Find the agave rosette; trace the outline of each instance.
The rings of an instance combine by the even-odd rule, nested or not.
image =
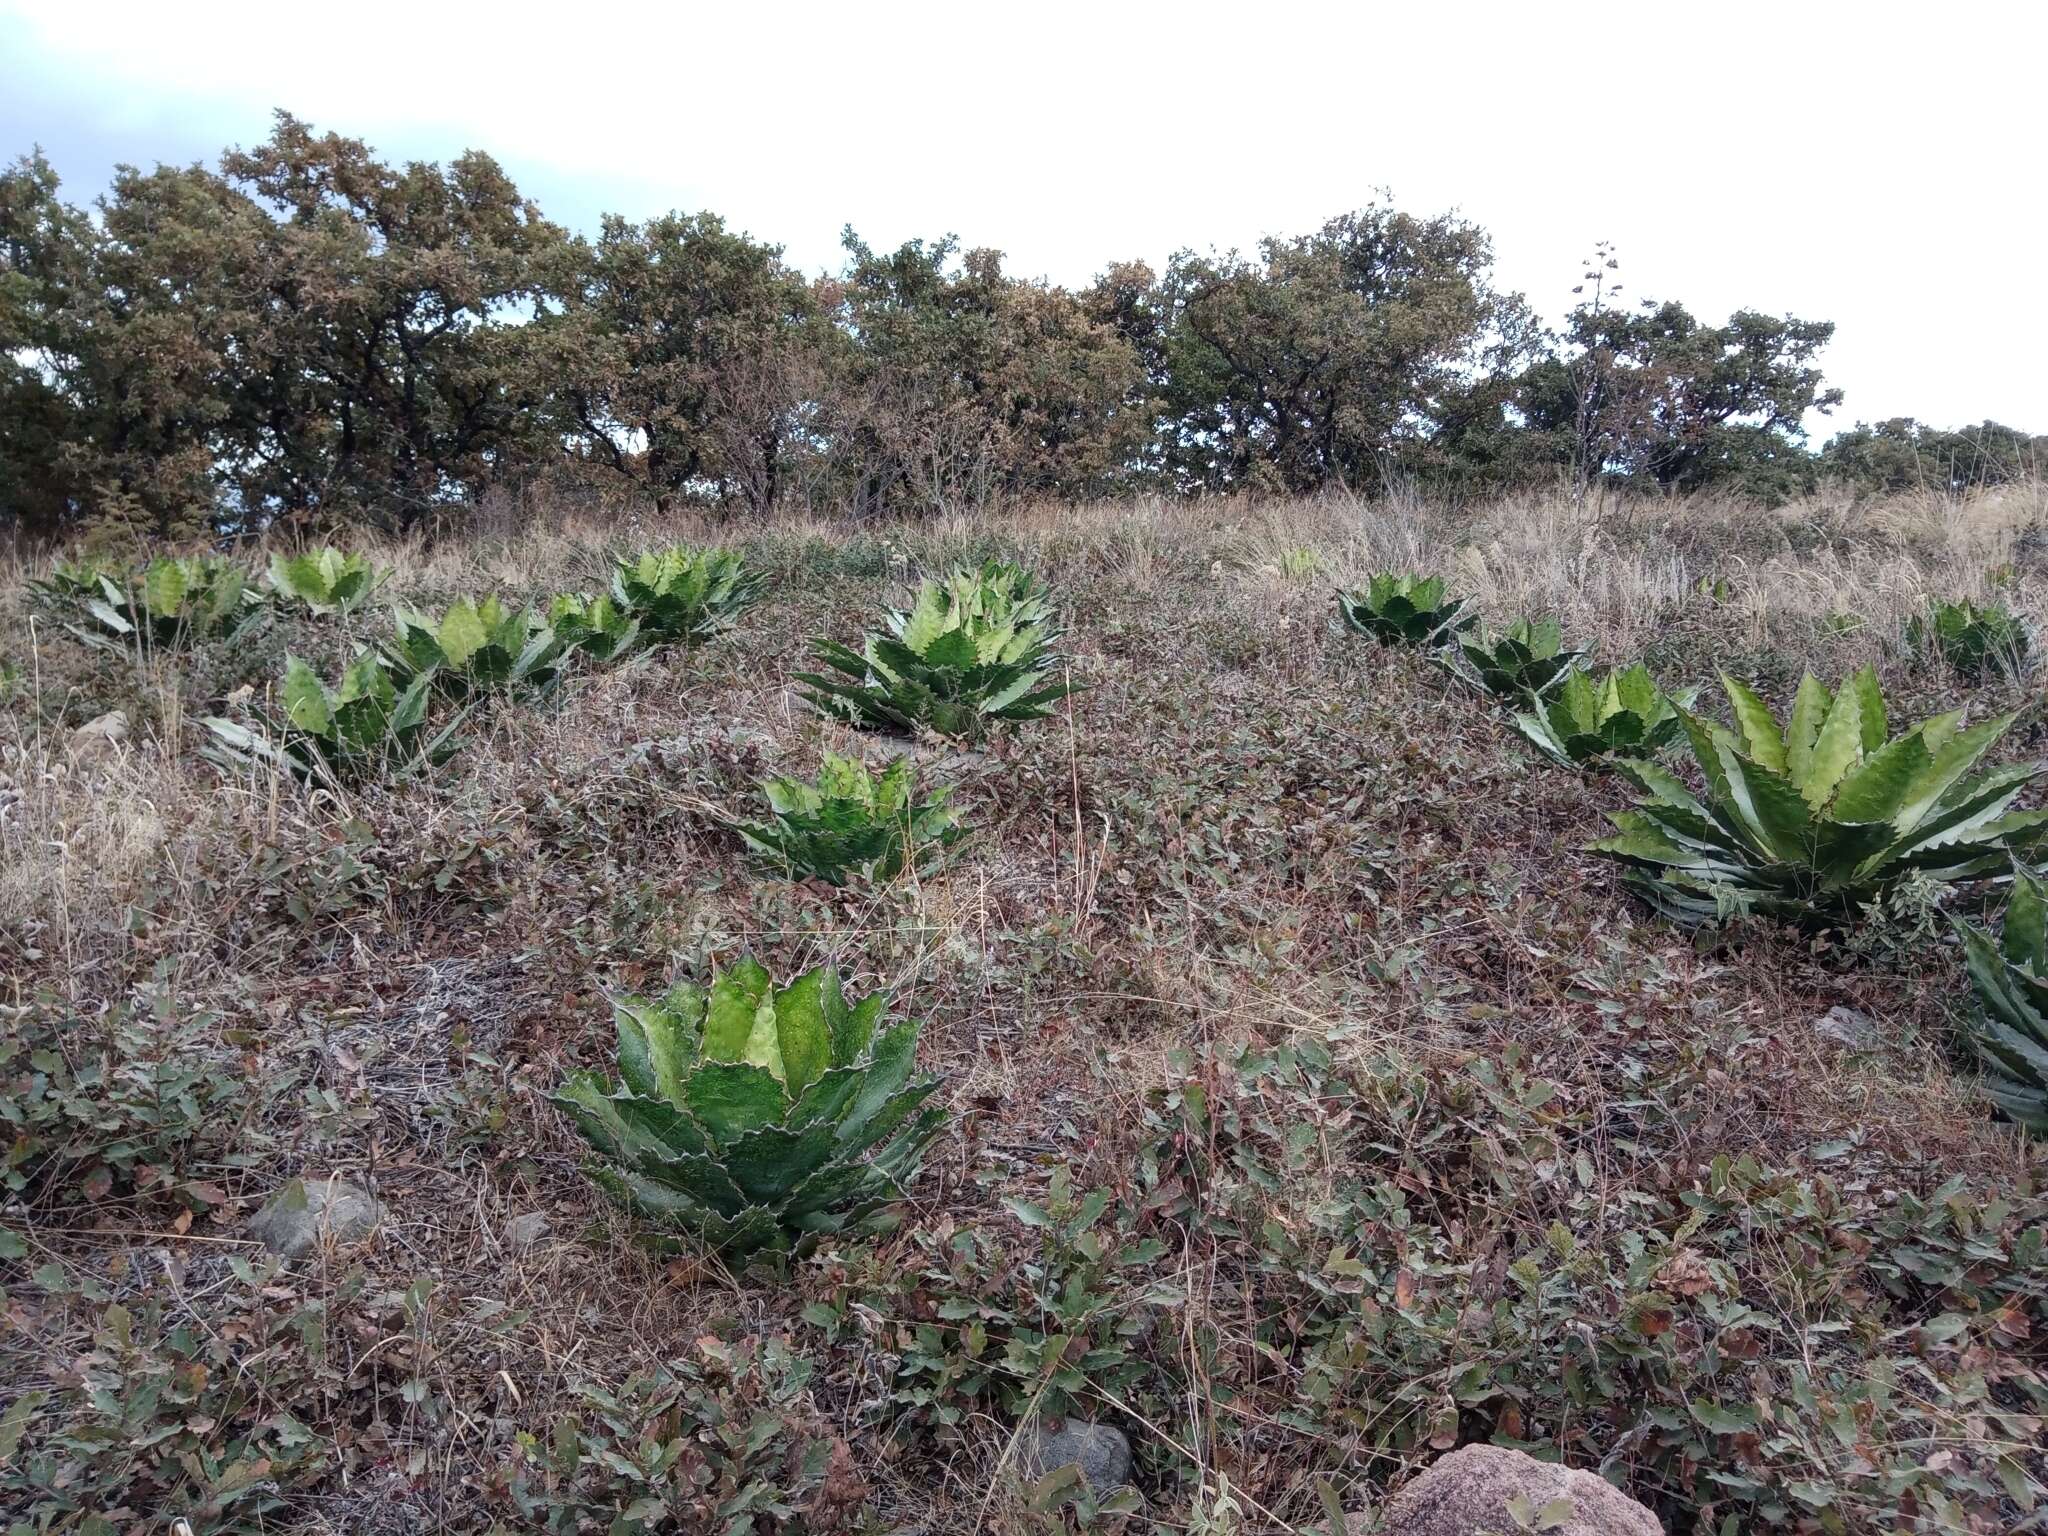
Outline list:
[[[2015,800],[2044,770],[2036,764],[1976,770],[2013,721],[2009,714],[1965,728],[1960,710],[1938,715],[1892,737],[1875,673],[1865,668],[1832,691],[1807,674],[1783,727],[1751,688],[1730,677],[1722,680],[1739,727],[1734,731],[1680,707],[1679,718],[1706,782],[1697,795],[1672,773],[1646,761],[1623,759],[1615,767],[1646,793],[1634,810],[1613,815],[1618,835],[1593,846],[1628,867],[1630,883],[1658,909],[1681,922],[1698,923],[1749,910],[1807,923],[1842,922],[1913,874],[1954,882],[1993,873],[2048,837],[2048,811],[2014,809]]]
[[[570,1075],[554,1098],[604,1158],[592,1175],[630,1211],[656,1225],[655,1246],[691,1241],[733,1256],[806,1249],[824,1235],[871,1227],[900,1196],[945,1116],[925,1103],[938,1079],[914,1073],[919,1026],[912,1020],[881,1028],[886,994],[847,1001],[836,969],[819,965],[780,989],[761,965],[745,959],[720,974],[708,989],[684,982],[657,999],[630,997],[616,1001],[619,1083],[587,1071]]]

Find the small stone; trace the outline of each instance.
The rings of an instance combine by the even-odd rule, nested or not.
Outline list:
[[[67,742],[67,755],[76,760],[90,761],[117,753],[124,747],[131,730],[131,723],[126,711],[118,708],[107,712],[72,731]]]
[[[1815,1020],[1812,1026],[1817,1034],[1850,1050],[1864,1051],[1873,1049],[1879,1044],[1880,1034],[1877,1023],[1865,1013],[1837,1004]]]
[[[549,1217],[543,1212],[529,1212],[515,1217],[506,1223],[504,1230],[505,1246],[514,1251],[525,1251],[535,1246],[549,1233],[551,1226]]]
[[[289,1263],[330,1238],[338,1245],[352,1244],[368,1236],[383,1219],[383,1209],[375,1197],[361,1187],[332,1175],[310,1175],[291,1181],[250,1220],[249,1234],[275,1255]]]
[[[1130,1484],[1131,1449],[1126,1435],[1116,1427],[1069,1419],[1056,1431],[1034,1424],[1023,1432],[1019,1455],[1026,1474],[1035,1481],[1069,1465],[1077,1467],[1094,1494],[1100,1496]]]
[[[1546,1462],[1509,1448],[1474,1444],[1446,1454],[1402,1488],[1390,1502],[1376,1536],[1472,1536],[1473,1532],[1542,1530],[1549,1536],[1664,1536],[1659,1520],[1645,1507],[1593,1473]]]

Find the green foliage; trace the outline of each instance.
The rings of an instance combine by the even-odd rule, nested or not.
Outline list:
[[[83,607],[87,601],[104,595],[102,583],[109,575],[98,562],[88,559],[75,561],[61,558],[55,561],[43,577],[26,581],[27,589],[50,610],[60,612]]]
[[[218,716],[206,720],[216,754],[232,764],[271,762],[306,775],[348,782],[386,771],[403,771],[444,761],[455,750],[459,714],[437,733],[428,735],[429,677],[416,677],[401,694],[375,653],[363,651],[344,669],[338,686],[330,688],[302,659],[287,655],[281,692],[286,718],[274,737]]]
[[[409,683],[424,681],[443,693],[461,694],[527,686],[545,686],[555,680],[561,643],[545,621],[528,610],[508,610],[494,594],[478,602],[465,597],[452,604],[438,620],[404,608],[393,615],[398,639],[381,647],[382,660],[401,678]]]
[[[763,861],[794,878],[816,878],[838,887],[854,876],[867,881],[891,881],[907,867],[921,867],[935,860],[965,833],[946,803],[950,792],[942,786],[926,799],[918,800],[914,765],[908,756],[897,757],[877,777],[861,761],[826,752],[815,785],[778,775],[760,785],[773,817],[768,823],[732,823],[733,829]]]
[[[210,1299],[212,1320],[234,1319],[227,1329],[198,1322],[189,1301],[133,1281],[110,1290],[89,1274],[73,1279],[54,1264],[37,1269],[38,1304],[52,1313],[64,1306],[80,1319],[79,1366],[13,1398],[0,1415],[0,1508],[24,1517],[9,1533],[60,1532],[99,1536],[121,1529],[108,1518],[122,1511],[176,1511],[170,1530],[188,1526],[194,1536],[248,1536],[273,1529],[335,1470],[335,1444],[297,1415],[318,1421],[314,1403],[343,1389],[344,1370],[323,1369],[317,1358],[330,1320],[328,1303],[296,1298],[282,1305],[272,1277],[237,1255],[227,1257]],[[370,1324],[344,1299],[332,1305],[362,1327]]]
[[[845,1444],[834,1435],[810,1397],[811,1365],[778,1338],[730,1346],[708,1335],[696,1342],[696,1355],[637,1373],[612,1389],[584,1383],[575,1390],[581,1411],[563,1415],[546,1438],[521,1430],[512,1461],[502,1475],[502,1493],[520,1516],[522,1530],[570,1536],[583,1531],[717,1533],[721,1536],[812,1536],[844,1528],[866,1496]]]
[[[1567,319],[1565,353],[1537,359],[1516,382],[1514,397],[1528,436],[1553,443],[1558,457],[1590,477],[1683,490],[1725,486],[1774,504],[1813,488],[1815,457],[1805,448],[1803,424],[1811,413],[1826,414],[1843,396],[1826,385],[1816,359],[1834,333],[1830,323],[1737,309],[1722,326],[1699,319],[1682,304],[1646,300],[1636,307],[1611,303],[1612,287],[1589,294]]]
[[[1162,1311],[1184,1299],[1183,1291],[1154,1269],[1169,1251],[1163,1241],[1135,1230],[1143,1218],[1104,1188],[1075,1191],[1070,1168],[1060,1163],[1037,1196],[1005,1195],[1003,1205],[1024,1236],[1021,1251],[1006,1246],[989,1224],[968,1225],[953,1233],[916,1233],[916,1269],[891,1275],[882,1290],[856,1286],[806,1309],[805,1319],[836,1338],[844,1334],[855,1305],[886,1316],[917,1319],[902,1328],[889,1358],[887,1415],[948,1432],[976,1409],[1061,1416],[1084,1409],[1106,1392],[1120,1398],[1147,1383],[1144,1343],[1158,1333]]]
[[[551,599],[546,622],[565,651],[602,663],[611,663],[631,654],[640,642],[640,622],[617,605],[609,593],[593,596],[579,593],[562,593]]]
[[[1467,668],[1484,690],[1505,701],[1517,703],[1545,693],[1584,662],[1585,652],[1562,650],[1561,628],[1555,617],[1536,620],[1516,620],[1503,635],[1491,635],[1481,623],[1476,638],[1459,637],[1458,649]]]
[[[1337,592],[1338,607],[1346,623],[1354,630],[1375,639],[1383,646],[1403,645],[1432,648],[1450,644],[1458,634],[1475,623],[1478,615],[1467,612],[1463,599],[1446,599],[1443,578],[1386,572],[1371,575],[1366,589]]]
[[[945,1115],[921,1103],[939,1086],[936,1077],[913,1075],[919,1024],[909,1020],[877,1033],[887,997],[879,992],[848,1004],[834,967],[817,966],[778,990],[764,968],[748,959],[725,970],[708,990],[683,982],[658,999],[626,997],[615,1005],[621,1083],[616,1087],[590,1071],[568,1077],[555,1099],[607,1160],[592,1173],[626,1208],[660,1226],[735,1257],[809,1248],[821,1235],[872,1228],[900,1195]]]
[[[262,610],[262,596],[249,586],[241,566],[216,555],[153,559],[138,577],[124,585],[102,572],[98,578],[98,594],[85,597],[84,608],[100,629],[82,636],[104,643],[177,647],[202,639],[232,637]]]
[[[564,251],[551,284],[561,300],[535,316],[535,340],[562,435],[579,457],[645,492],[663,512],[682,500],[736,493],[753,511],[767,511],[810,437],[801,427],[808,385],[815,385],[824,326],[818,294],[774,247],[727,228],[716,213],[660,215],[639,224],[608,214],[595,238]]]
[[[1991,873],[2048,837],[2048,811],[2012,811],[2012,801],[2045,770],[2029,764],[1972,772],[2010,726],[2010,714],[1963,729],[1960,711],[1946,712],[1889,737],[1886,710],[1874,672],[1865,668],[1831,692],[1809,674],[1802,679],[1790,718],[1782,728],[1753,689],[1723,674],[1740,733],[1680,708],[1677,712],[1707,784],[1698,796],[1673,775],[1644,761],[1622,759],[1616,766],[1647,794],[1634,811],[1613,816],[1620,834],[1593,847],[1627,866],[1629,883],[1664,914],[1691,925],[1751,910],[1815,925],[1849,920],[1909,877],[1959,880]]]
[[[1980,928],[1958,918],[1955,922],[1980,1008],[1966,1033],[1983,1067],[1985,1092],[2006,1115],[2038,1135],[2048,1135],[2048,902],[2041,882],[2024,868],[2015,868],[2010,901],[1997,945]]]
[[[1981,678],[1987,671],[2017,679],[2025,668],[2030,640],[2023,623],[2001,604],[1978,605],[1967,599],[1953,602],[1932,598],[1927,615],[1910,618],[1905,631],[1908,647],[1913,654],[1929,661],[1943,663],[1969,679]]]
[[[922,728],[950,738],[976,742],[997,722],[1041,719],[1073,688],[1054,674],[1061,661],[1052,648],[1058,637],[1047,596],[1032,576],[1013,566],[991,561],[977,571],[956,571],[944,582],[925,581],[910,608],[886,612],[884,632],[870,632],[860,652],[824,638],[813,642],[813,655],[835,674],[797,673],[810,703],[823,715],[872,728],[914,734]]]
[[[681,544],[616,560],[611,591],[616,607],[637,624],[642,637],[650,643],[698,643],[730,628],[740,614],[760,598],[766,573],[748,571],[739,552],[728,549],[697,549]]]
[[[280,1091],[276,1077],[254,1082],[220,1042],[218,1016],[189,1010],[160,979],[99,1014],[83,1014],[52,998],[35,998],[20,1007],[0,1007],[0,1128],[7,1146],[0,1160],[0,1184],[11,1198],[39,1208],[169,1197],[199,1212],[225,1199],[209,1180],[236,1151],[237,1124]]]
[[[1612,1103],[1588,1106],[1507,1059],[1430,1072],[1395,1058],[1348,1055],[1306,1036],[1281,1047],[1179,1061],[1181,1080],[1152,1099],[1133,1202],[1189,1244],[1166,1261],[1168,1272],[1229,1273],[1244,1343],[1279,1384],[1270,1424],[1293,1435],[1304,1474],[1343,1425],[1338,1475],[1353,1470],[1362,1449],[1403,1458],[1470,1441],[1544,1445],[1567,1462],[1595,1465],[1622,1434],[1631,1435],[1629,1486],[1676,1530],[1881,1530],[1907,1500],[1957,1532],[2042,1498],[2040,1465],[2026,1455],[2048,1393],[2036,1367],[2007,1353],[2048,1319],[2048,1204],[2038,1189],[1954,1174],[1936,1158],[1899,1167],[1834,1144],[1778,1166],[1751,1155],[1716,1155],[1680,1190],[1657,1183],[1665,1139],[1691,1122],[1659,1111],[1725,1060],[1717,1043],[1639,1084],[1646,1113],[1615,1137]],[[1956,1446],[1948,1459],[1925,1454],[1935,1442]]]
[[[344,554],[330,546],[289,556],[277,551],[271,556],[268,577],[271,592],[278,598],[296,600],[318,617],[350,612],[370,595],[378,583],[378,575],[365,557],[355,553]]]
[[[1181,490],[1312,490],[1331,485],[1377,484],[1388,463],[1423,453],[1447,417],[1485,412],[1471,404],[1475,370],[1464,366],[1525,325],[1526,306],[1491,286],[1491,244],[1485,230],[1453,214],[1422,218],[1381,203],[1332,218],[1311,235],[1262,239],[1256,255],[1179,252],[1150,299],[1156,323],[1141,309],[1127,318],[1125,327],[1146,344],[1163,385],[1165,425],[1160,446],[1168,483]]]
[[[1548,698],[1534,701],[1531,710],[1516,714],[1517,728],[1544,753],[1565,766],[1581,766],[1621,755],[1653,757],[1678,739],[1683,727],[1673,706],[1690,707],[1695,694],[1691,689],[1669,698],[1658,688],[1643,664],[1609,672],[1597,685],[1583,670],[1571,670]]]
[[[1930,427],[1908,416],[1871,424],[1860,423],[1835,435],[1818,455],[1821,473],[1868,494],[1930,489],[1940,495],[1958,495],[1975,488],[2010,484],[2037,475],[2048,456],[2048,435],[2033,435],[1992,421],[1948,431]]]

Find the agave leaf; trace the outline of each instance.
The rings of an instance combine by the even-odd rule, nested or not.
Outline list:
[[[835,1126],[823,1120],[796,1130],[780,1124],[765,1125],[741,1135],[721,1148],[725,1170],[754,1203],[778,1205],[840,1150]]]
[[[1777,774],[1784,774],[1787,769],[1787,749],[1784,737],[1765,704],[1748,685],[1724,673],[1721,680],[1747,745],[1749,756],[1757,763]]]
[[[1866,753],[1874,752],[1887,740],[1889,725],[1886,707],[1874,668],[1867,665],[1852,676],[1847,686],[1857,694],[1859,706],[1858,716],[1861,729],[1861,750]]]
[[[714,982],[710,991],[704,1029],[703,1052],[708,1059],[728,1062],[741,1061],[755,1037],[759,1015],[767,1007],[772,1025],[773,1013],[769,1001],[772,982],[765,969],[751,959],[745,959],[726,969]]]
[[[839,1134],[842,1142],[857,1142],[870,1121],[876,1117],[891,1098],[903,1089],[912,1071],[920,1027],[916,1021],[905,1021],[882,1033],[874,1042],[866,1077],[840,1125]]]
[[[751,1063],[708,1059],[701,1063],[684,1084],[685,1104],[691,1114],[704,1125],[718,1143],[727,1144],[748,1131],[781,1121],[790,1103],[781,1083],[767,1068]]]
[[[1941,740],[1928,742],[1933,757],[1906,792],[1896,816],[1899,826],[1907,831],[1917,826],[1974,768],[1979,761],[2006,732],[2016,717],[2011,714],[1995,717],[1963,731],[1954,731],[1955,713],[1930,720],[1921,734],[1932,737],[1936,725],[1942,726]]]
[[[1862,692],[1854,686],[1841,686],[1821,726],[1807,767],[1805,779],[1797,787],[1815,813],[1825,809],[1842,779],[1858,761],[1863,750]]]
[[[791,1097],[798,1096],[832,1064],[830,1034],[823,1001],[825,967],[816,967],[799,977],[787,987],[774,994],[772,1005],[783,1080]]]
[[[1908,733],[1877,749],[1843,780],[1832,807],[1833,818],[1848,822],[1890,822],[1898,814],[1911,786],[1926,770],[1932,760],[1920,733]]]
[[[625,997],[613,1001],[621,1078],[637,1093],[679,1104],[682,1077],[695,1058],[694,1040],[704,1018],[705,1000],[702,990],[688,983],[678,983],[658,1003]]]
[[[2010,903],[2003,921],[2002,942],[2003,957],[2011,965],[2025,970],[2038,977],[2048,977],[2048,907],[2041,882],[2025,869],[2015,867]]]
[[[190,572],[182,560],[160,559],[150,562],[144,574],[142,588],[144,606],[153,618],[175,620],[182,616],[191,586]]]
[[[855,1122],[851,1115],[839,1138],[841,1155],[851,1156],[875,1147],[893,1135],[908,1121],[909,1117],[939,1086],[937,1079],[928,1077],[907,1084],[881,1102],[853,1129]]]
[[[282,698],[287,718],[293,726],[311,736],[326,737],[333,731],[333,718],[326,688],[320,679],[303,660],[288,654],[285,663]]]
[[[1833,702],[1833,695],[1809,672],[1802,676],[1786,734],[1787,752],[1787,771],[1793,782],[1803,788],[1812,775],[1813,755],[1821,728]]]

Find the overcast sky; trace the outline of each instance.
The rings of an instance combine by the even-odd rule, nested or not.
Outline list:
[[[2043,208],[2043,80],[2045,4],[1590,4],[1179,4],[551,5],[526,17],[517,6],[29,3],[0,0],[0,157],[43,145],[76,198],[97,195],[115,162],[214,160],[223,146],[261,141],[278,106],[404,159],[488,149],[553,218],[588,231],[601,213],[712,209],[814,270],[838,264],[838,231],[849,221],[875,246],[950,232],[1007,252],[1011,271],[1079,284],[1110,260],[1303,232],[1387,189],[1410,211],[1457,209],[1493,233],[1499,279],[1555,318],[1596,238],[1616,241],[1631,295],[1675,298],[1716,321],[1738,306],[1838,322],[1823,364],[1849,396],[1835,423],[1908,414],[1945,426],[1990,418],[2048,433],[2048,217]]]

